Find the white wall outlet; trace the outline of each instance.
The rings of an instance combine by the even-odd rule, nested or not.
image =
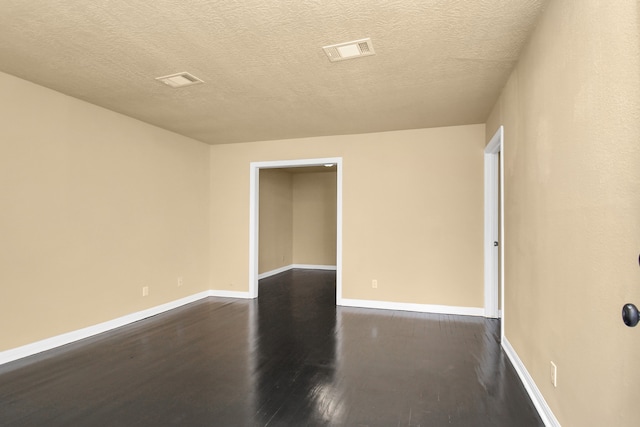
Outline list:
[[[178,277],[177,280],[177,286],[179,287],[183,286],[183,277]]]
[[[145,297],[149,295],[149,288],[148,286],[144,286],[142,289],[142,296]]]
[[[378,287],[378,282],[375,278],[373,281],[372,279],[372,288],[377,289]]]
[[[552,361],[550,363],[550,380],[554,387],[557,387],[557,368],[556,364]]]

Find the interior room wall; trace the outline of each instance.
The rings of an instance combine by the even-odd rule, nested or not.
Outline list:
[[[579,1],[559,0],[550,2],[487,122],[487,141],[501,123],[505,127],[505,316],[506,336],[531,375],[562,426],[605,426],[634,424],[638,419],[637,381],[640,377],[640,329],[623,326],[620,313],[624,302],[640,303],[640,269],[637,262],[640,245],[640,51],[639,6],[636,0],[622,0],[613,4],[594,0]],[[550,361],[558,366],[557,388],[550,381]]]
[[[249,188],[250,162],[333,157],[343,157],[343,298],[473,307],[483,307],[483,173],[484,125],[463,126],[355,135],[334,136],[211,146],[211,201],[224,199],[225,203],[211,209],[211,265],[212,289],[248,292],[249,278]],[[372,289],[372,279],[378,280],[378,289]]]
[[[0,128],[0,193],[2,201],[0,212],[0,284],[0,351],[90,326],[209,289],[209,146],[64,95],[0,72],[0,115],[3,119]],[[151,294],[142,298],[142,286],[148,286]],[[177,287],[177,277],[183,277],[183,286]]]
[[[259,173],[259,274],[275,270],[279,268],[291,265],[293,261],[293,179],[290,173],[277,169],[262,169]]]
[[[337,223],[336,219],[337,181],[337,173],[333,172],[299,173],[293,175],[293,264],[328,266],[336,266],[336,233]]]

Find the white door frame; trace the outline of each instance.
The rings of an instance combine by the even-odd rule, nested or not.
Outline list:
[[[342,298],[342,157],[322,158],[256,162],[250,162],[250,205],[249,258],[249,298],[258,298],[258,271],[259,249],[259,169],[287,168],[296,167],[321,166],[334,163],[337,167],[337,203],[336,270],[336,304],[341,306]]]
[[[484,150],[484,265],[485,317],[496,318],[504,317],[504,189],[504,155],[499,155],[503,150],[503,143],[504,133],[503,126],[500,126]],[[501,303],[502,313],[500,313],[498,302],[498,284],[500,282],[502,299]],[[497,249],[493,244],[501,240]]]

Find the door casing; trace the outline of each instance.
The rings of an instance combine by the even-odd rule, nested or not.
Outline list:
[[[504,184],[504,152],[503,147],[504,131],[501,125],[485,148],[484,155],[484,267],[485,317],[494,318],[502,317],[504,322]],[[500,307],[498,303],[498,285],[500,283],[502,299]],[[498,248],[494,246],[494,242],[499,242]]]

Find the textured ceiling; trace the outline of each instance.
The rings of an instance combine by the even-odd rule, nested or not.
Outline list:
[[[537,19],[545,0],[356,0],[334,1],[310,0],[245,0],[241,1],[167,0],[0,0],[0,70],[67,94],[210,144],[384,131],[465,124],[484,123]],[[322,50],[322,46],[358,39],[371,36],[376,55],[331,64]],[[188,70],[206,83],[175,90],[156,81],[154,77]]]

